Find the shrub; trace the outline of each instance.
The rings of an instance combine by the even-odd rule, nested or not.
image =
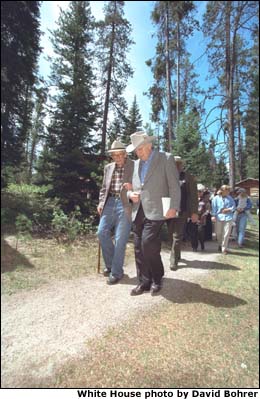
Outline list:
[[[18,246],[18,242],[19,238],[31,239],[32,227],[32,221],[22,214],[19,214],[16,218],[15,226],[16,226],[17,233],[16,250]]]
[[[96,203],[90,199],[86,199],[83,208],[76,207],[72,212],[66,214],[60,205],[60,200],[57,198],[46,198],[50,186],[39,187],[34,185],[22,184],[12,184],[2,190],[2,210],[1,210],[3,230],[6,231],[11,227],[17,226],[17,219],[19,224],[21,220],[19,215],[23,215],[28,220],[32,223],[32,232],[43,233],[53,233],[57,240],[72,242],[79,236],[83,234],[87,234],[95,230],[94,225],[97,225],[98,219],[96,209]]]
[[[81,216],[80,208],[76,207],[75,211],[72,212],[67,216],[60,207],[56,207],[53,212],[52,226],[54,235],[58,242],[67,242],[72,243],[80,234],[84,233],[84,224],[79,220]]]
[[[12,183],[2,191],[2,206],[4,217],[3,224],[15,225],[17,216],[20,214],[24,215],[33,222],[33,228],[36,230],[46,229],[51,223],[53,209],[57,203],[57,199],[50,199],[45,197],[45,193],[48,191],[49,187],[47,186],[40,187],[32,185],[22,184],[16,184]]]

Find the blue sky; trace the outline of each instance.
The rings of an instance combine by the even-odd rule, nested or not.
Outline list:
[[[134,74],[133,78],[129,79],[127,88],[125,92],[125,97],[130,107],[136,94],[138,104],[143,120],[143,125],[149,121],[149,115],[151,111],[150,101],[148,97],[143,95],[149,88],[152,85],[153,79],[150,68],[146,66],[145,61],[153,57],[155,53],[156,38],[152,38],[152,34],[156,32],[150,18],[154,5],[154,1],[125,1],[125,16],[132,26],[132,37],[136,44],[132,45],[131,50],[128,54],[127,59],[134,70]],[[49,63],[44,59],[46,55],[53,55],[52,47],[48,39],[49,36],[48,29],[55,30],[59,14],[59,7],[64,8],[68,7],[69,1],[43,1],[41,5],[41,28],[44,33],[41,44],[44,49],[40,59],[40,73],[46,78],[49,73]],[[188,49],[191,53],[191,63],[196,60],[205,52],[205,42],[201,32],[197,32],[188,42]],[[199,69],[200,76],[199,79],[199,85],[204,88],[208,87],[208,82],[206,76],[208,69],[207,58],[205,54],[199,61],[195,63],[195,67]],[[102,10],[104,5],[104,1],[90,1],[92,13],[96,19],[103,19],[103,14]],[[205,9],[207,1],[195,2],[198,8],[198,13],[197,18],[201,17]],[[208,110],[213,105],[209,103],[207,104]],[[216,130],[216,126],[212,129]]]
[[[150,16],[153,5],[153,1],[127,1],[125,4],[125,16],[131,24],[133,32],[132,37],[136,44],[132,46],[127,58],[129,62],[134,70],[134,77],[129,80],[127,88],[125,92],[125,96],[129,105],[131,105],[134,99],[134,95],[136,95],[138,104],[143,117],[143,122],[149,122],[150,104],[149,99],[143,95],[143,91],[147,91],[152,82],[152,77],[150,69],[146,66],[145,61],[154,55],[154,51],[155,39],[152,39],[153,28],[150,21]],[[46,55],[53,55],[52,47],[48,39],[49,35],[47,32],[48,29],[55,29],[57,20],[59,15],[59,7],[66,8],[70,1],[43,1],[41,7],[41,28],[44,33],[41,44],[44,49],[40,59],[40,72],[45,78],[49,71],[49,63],[44,59]],[[104,3],[103,1],[90,1],[92,13],[96,19],[102,19]]]

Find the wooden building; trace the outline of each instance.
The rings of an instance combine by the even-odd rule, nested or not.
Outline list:
[[[249,178],[248,178],[235,183],[235,187],[245,188],[247,193],[250,197],[259,198],[259,179]]]

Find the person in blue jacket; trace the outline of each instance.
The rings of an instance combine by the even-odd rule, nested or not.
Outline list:
[[[235,210],[235,202],[230,193],[230,186],[226,185],[222,185],[217,195],[213,198],[212,203],[212,222],[216,222],[216,233],[218,244],[218,251],[226,255],[228,253],[227,249],[233,221],[233,214]]]
[[[242,209],[238,208],[236,210],[238,213],[236,221],[238,247],[242,248],[244,243],[245,237],[245,232],[247,224],[248,218],[248,212],[246,212],[252,208],[252,202],[250,198],[251,197],[247,197],[246,203],[246,207]],[[246,189],[240,188],[237,192],[237,194],[243,193]],[[235,199],[236,205],[237,206],[238,204],[238,198]]]

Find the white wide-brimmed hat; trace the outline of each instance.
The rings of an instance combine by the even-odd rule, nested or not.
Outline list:
[[[142,131],[140,131],[133,133],[130,137],[132,143],[126,147],[126,151],[129,152],[131,152],[141,146],[150,143],[151,143],[157,138],[154,136],[150,136],[146,134],[146,133]]]
[[[119,141],[117,140],[116,140],[112,143],[111,148],[111,149],[106,152],[110,153],[124,151],[126,151],[125,145]]]

